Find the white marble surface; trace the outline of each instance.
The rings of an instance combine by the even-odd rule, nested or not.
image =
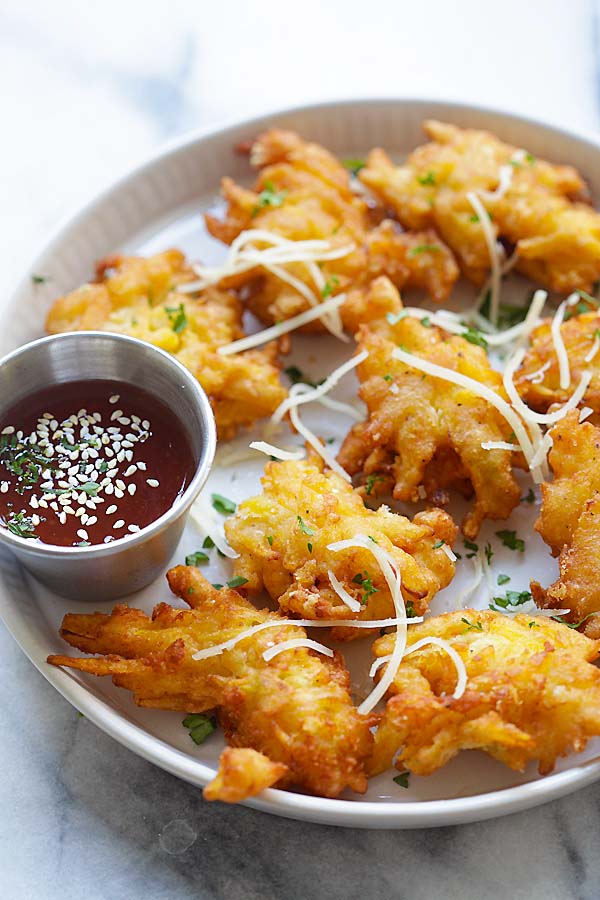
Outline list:
[[[599,129],[597,11],[591,0],[506,0],[502,5],[479,0],[430,0],[426,5],[397,0],[207,2],[107,0],[96,4],[65,0],[0,0],[0,71],[2,122],[0,149],[0,246],[5,286],[18,274],[57,220],[162,142],[192,128],[239,115],[322,98],[367,95],[436,96],[498,106],[591,130]],[[598,898],[600,867],[596,848],[600,817],[600,785],[528,813],[486,823],[426,832],[360,832],[278,820],[249,810],[204,804],[197,791],[135,757],[82,718],[41,678],[0,625],[0,896],[9,900],[69,900],[76,897],[156,900],[191,897],[236,900],[295,898],[478,898]]]

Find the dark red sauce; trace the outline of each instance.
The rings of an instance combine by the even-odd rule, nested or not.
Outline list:
[[[115,381],[90,380],[64,383],[32,394],[8,411],[0,422],[0,525],[21,536],[54,545],[73,546],[108,543],[136,532],[155,521],[169,509],[186,488],[196,471],[189,440],[176,416],[161,402],[138,387]]]

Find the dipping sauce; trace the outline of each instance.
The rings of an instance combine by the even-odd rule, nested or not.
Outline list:
[[[0,524],[16,535],[49,544],[71,547],[107,543],[137,532],[163,515],[183,492],[193,477],[196,468],[189,440],[176,416],[154,397],[136,386],[116,381],[90,380],[69,382],[36,392],[20,401],[0,420]]]

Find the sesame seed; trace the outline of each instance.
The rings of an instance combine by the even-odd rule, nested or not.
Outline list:
[[[9,488],[9,483],[5,481],[1,483],[0,488],[0,493],[4,493],[8,492]]]
[[[131,422],[130,418],[123,416],[121,416],[117,421],[122,425],[126,426],[131,424]]]
[[[147,420],[143,420],[141,424],[142,424],[143,429],[148,430],[150,429],[150,422]]]
[[[50,413],[47,412],[42,415],[42,419],[48,420],[52,420],[53,419],[53,415]]]
[[[118,499],[122,499],[124,496],[124,491],[120,489],[116,488],[114,492],[115,497]]]
[[[88,517],[87,513],[85,513],[80,517],[81,519],[81,524],[84,525],[87,523],[89,517]]]
[[[111,415],[110,419],[111,421],[115,421],[119,419],[123,415],[123,411],[119,409],[116,409]]]
[[[106,494],[108,495],[112,495],[114,490],[114,488],[112,484],[108,484],[105,489]]]
[[[128,526],[128,531],[132,533],[135,533],[140,531],[140,526],[135,524],[132,524]]]
[[[77,518],[81,518],[85,513],[85,509],[84,508],[80,506],[77,510],[75,514]]]
[[[125,490],[125,483],[120,479],[116,479],[115,486],[121,490]]]
[[[33,495],[30,500],[30,505],[33,509],[37,509],[38,507],[38,503],[37,496]],[[8,484],[7,482],[3,482],[1,487],[0,488],[4,494],[8,489]],[[6,490],[4,487],[5,483],[7,485]]]
[[[118,519],[113,525],[114,530],[120,529],[124,527],[125,523],[123,519]]]
[[[137,489],[135,484],[131,483],[132,484],[129,484],[127,489],[129,494],[132,496],[136,493],[136,489]]]
[[[110,515],[117,511],[117,507],[118,508],[116,504],[111,504],[106,510],[106,515]]]
[[[109,461],[107,465],[109,470],[111,470],[117,467],[117,460],[113,459]]]
[[[48,508],[48,502],[43,498],[42,497],[39,501],[39,507],[46,508]]]
[[[134,444],[129,440],[123,440],[122,443],[122,447],[128,449],[134,446]]]
[[[91,526],[97,523],[97,521],[98,521],[96,516],[92,516],[88,518],[87,523],[88,526]]]
[[[55,512],[58,512],[59,510],[58,503],[56,502],[52,502],[51,501],[50,506]]]
[[[126,452],[122,450],[120,450],[117,454],[117,458],[118,462],[125,462]]]
[[[116,453],[121,450],[121,445],[120,441],[116,440],[113,443],[112,448],[115,453]]]
[[[81,505],[85,505],[87,498],[87,496],[85,492],[80,492],[77,498],[77,502]]]
[[[95,422],[101,422],[102,417],[100,413],[96,412],[95,412],[92,417]]]
[[[147,467],[146,463],[141,461],[137,463],[137,468],[141,471],[146,471]]]
[[[65,512],[63,510],[58,516],[60,524],[65,525],[66,523],[67,516]],[[33,518],[32,516],[32,520],[33,522]]]
[[[138,424],[139,424],[141,420],[139,416],[135,415],[131,415],[131,419],[133,423]]]
[[[150,487],[155,488],[159,486],[159,482],[157,479],[151,478],[146,480],[146,482]]]
[[[114,456],[114,454],[111,448],[107,446],[106,445],[105,452],[104,450],[106,456],[110,459]],[[108,464],[110,467],[110,462]]]
[[[87,411],[85,408],[81,408],[78,412],[76,417],[80,419],[86,415]]]
[[[137,467],[134,465],[130,465],[127,469],[123,474],[123,477],[129,477],[137,471]]]
[[[117,403],[121,396],[117,394],[113,394],[109,399],[109,404],[113,404]]]
[[[32,523],[34,527],[36,527],[40,524],[41,520],[39,516],[35,513],[31,518]]]
[[[69,505],[65,505],[63,508],[63,512],[69,514],[69,515],[73,515],[75,514],[75,510]]]
[[[109,535],[103,539],[103,543],[105,543],[106,544],[111,542],[114,541],[114,537]]]
[[[131,462],[133,458],[133,453],[131,450],[127,450],[126,452],[125,450],[125,459],[129,462]]]
[[[88,540],[88,534],[86,530],[84,529],[78,529],[76,533],[78,537],[79,537],[83,540]]]

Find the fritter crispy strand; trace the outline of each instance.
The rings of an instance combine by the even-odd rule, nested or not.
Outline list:
[[[501,166],[513,165],[512,180],[507,191],[497,198],[480,192],[480,198],[491,219],[490,224],[496,236],[515,246],[519,254],[518,269],[538,283],[557,291],[589,290],[600,275],[600,215],[584,201],[587,188],[576,170],[569,166],[557,166],[523,153],[487,132],[460,128],[452,125],[430,120],[423,125],[431,142],[416,148],[403,165],[395,166],[383,150],[373,150],[359,176],[363,183],[395,211],[401,223],[408,229],[435,228],[449,247],[456,253],[463,273],[478,285],[484,282],[490,267],[490,258],[482,226],[466,194],[471,191],[492,192],[498,187]]]
[[[500,374],[491,368],[485,351],[460,336],[451,336],[435,326],[426,327],[417,319],[407,316],[392,324],[383,318],[375,329],[363,327],[358,331],[359,349],[369,351],[369,356],[357,369],[361,397],[368,407],[368,420],[352,427],[342,446],[338,458],[341,465],[364,484],[371,480],[375,492],[393,489],[394,499],[415,502],[424,494],[437,503],[446,501],[446,489],[455,489],[467,496],[475,493],[475,504],[463,522],[463,532],[469,538],[475,538],[483,519],[505,519],[520,500],[520,490],[512,472],[512,452],[499,449],[483,450],[482,441],[511,441],[510,427],[490,403],[468,390],[425,374],[391,356],[397,345],[424,359],[473,378],[505,397]],[[393,306],[395,290],[387,279],[380,279],[372,285],[370,303],[374,308],[385,309],[385,297]]]
[[[241,304],[231,292],[210,288],[195,296],[176,293],[176,286],[196,277],[179,251],[170,250],[148,258],[115,256],[101,261],[97,268],[97,281],[83,286],[55,301],[48,314],[46,328],[49,333],[96,329],[132,335],[170,352],[194,374],[207,393],[214,411],[220,439],[232,438],[237,431],[272,413],[286,395],[279,381],[275,344],[236,355],[222,356],[216,352],[217,348],[243,336]]]
[[[553,446],[548,459],[554,474],[554,481],[542,485],[543,501],[536,528],[559,562],[559,578],[545,590],[536,582],[531,583],[533,598],[540,607],[570,609],[570,614],[564,617],[571,623],[582,622],[584,633],[593,638],[600,638],[600,616],[593,614],[600,613],[600,583],[598,575],[600,528],[600,429],[587,422],[579,423],[576,409],[552,427]]]
[[[466,691],[459,700],[452,697],[456,682],[456,669],[443,649],[429,645],[405,657],[395,677],[385,712],[375,736],[375,750],[370,766],[370,775],[388,769],[398,749],[396,768],[410,770],[419,775],[431,775],[463,749],[480,749],[512,768],[522,772],[529,760],[538,760],[541,775],[551,772],[558,757],[583,750],[588,739],[600,733],[600,671],[590,663],[598,657],[600,644],[546,617],[519,615],[514,618],[490,611],[461,610],[429,619],[409,628],[408,647],[426,636],[446,639],[464,661],[468,676]],[[388,634],[374,643],[376,657],[391,654],[394,638]]]
[[[597,312],[590,311],[571,317],[561,325],[560,332],[568,355],[571,378],[570,388],[564,390],[560,386],[560,377],[558,360],[551,332],[551,319],[546,319],[531,333],[530,346],[519,369],[515,375],[515,385],[522,399],[534,410],[544,413],[555,403],[565,403],[579,383],[584,372],[591,371],[593,376],[580,406],[587,406],[594,410],[593,422],[600,425],[600,350],[596,338],[600,338],[600,317]]]
[[[364,764],[372,743],[368,719],[359,715],[350,701],[349,676],[339,653],[331,660],[302,647],[283,652],[267,663],[261,654],[274,644],[305,635],[301,628],[283,625],[255,633],[221,655],[194,661],[193,653],[226,640],[259,623],[278,619],[277,614],[257,610],[237,591],[213,588],[194,567],[178,566],[168,573],[170,588],[193,609],[179,610],[162,603],[155,608],[151,619],[141,611],[118,605],[112,614],[65,615],[60,634],[70,645],[101,657],[82,659],[55,655],[48,658],[50,664],[74,668],[97,675],[112,675],[115,684],[132,691],[137,706],[203,713],[215,707],[229,745],[251,749],[288,768],[278,786],[293,785],[321,796],[336,797],[347,787],[362,793],[366,788]],[[222,771],[219,793],[227,774]],[[256,777],[265,770],[261,764]]]
[[[261,170],[252,190],[242,188],[229,178],[222,180],[222,193],[228,205],[224,221],[208,214],[204,217],[211,235],[229,244],[244,230],[263,229],[291,240],[327,239],[332,248],[349,247],[353,250],[341,259],[325,262],[320,266],[325,282],[326,295],[344,292],[381,274],[386,274],[400,287],[424,287],[437,302],[446,299],[459,273],[451,253],[435,233],[426,229],[417,233],[405,233],[393,222],[385,221],[372,231],[367,202],[351,190],[350,175],[336,158],[320,145],[306,142],[293,132],[273,129],[259,136],[252,146],[250,157],[252,164]],[[307,309],[309,301],[288,284],[268,271],[255,269],[223,281],[226,286],[245,287],[244,297],[253,313],[268,324],[286,319]],[[305,263],[286,264],[286,271],[309,286],[319,297],[320,291]],[[314,331],[323,331],[323,324],[318,320],[304,328]]]
[[[413,522],[382,507],[377,510],[366,509],[361,495],[336,473],[323,468],[323,461],[313,453],[308,460],[299,462],[273,462],[266,465],[263,480],[263,493],[241,503],[225,527],[229,543],[241,555],[235,562],[235,574],[246,578],[248,591],[259,592],[264,588],[285,612],[311,619],[327,618],[364,620],[386,618],[395,614],[388,586],[374,556],[362,547],[336,552],[328,549],[329,544],[361,534],[369,537],[396,560],[402,579],[402,591],[406,601],[411,601],[416,614],[425,612],[433,596],[451,581],[455,567],[442,547],[452,545],[457,531],[451,519],[443,510],[433,509],[417,514]],[[353,613],[334,591],[328,573],[332,572],[349,594],[362,605],[360,612]],[[335,628],[335,639],[350,639],[365,633],[357,629]]]
[[[288,770],[286,764],[274,762],[254,749],[226,747],[221,754],[218,773],[213,780],[204,788],[203,795],[207,801],[219,800],[223,802],[236,803],[258,794],[263,790],[273,785],[285,776]]]

